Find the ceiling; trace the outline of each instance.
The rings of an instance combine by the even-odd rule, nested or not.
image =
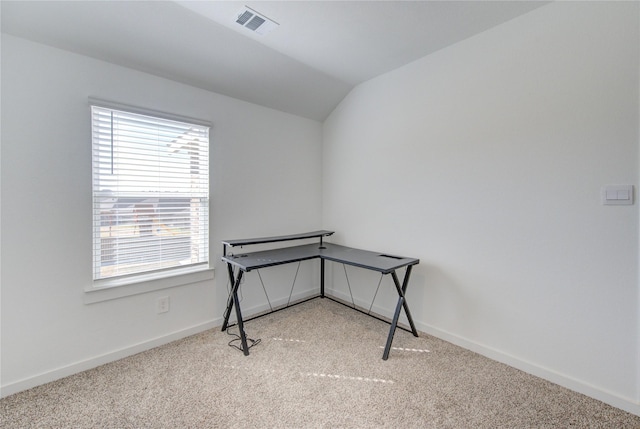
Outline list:
[[[250,102],[322,122],[355,85],[402,66],[544,5],[546,1],[208,1],[16,1],[2,0],[0,4],[2,32],[110,62]],[[261,36],[237,24],[235,20],[245,5],[279,24],[268,34]]]

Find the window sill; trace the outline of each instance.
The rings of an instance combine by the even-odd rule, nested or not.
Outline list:
[[[93,286],[85,288],[84,301],[85,304],[91,304],[154,291],[205,281],[213,280],[214,276],[214,268],[204,267],[192,268],[173,271],[170,274],[166,272],[153,274],[149,274],[117,279],[111,279],[104,281],[94,282]]]

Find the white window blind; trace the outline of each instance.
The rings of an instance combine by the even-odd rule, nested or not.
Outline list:
[[[191,265],[208,264],[209,184],[209,127],[102,107],[93,105],[91,109],[92,123],[93,183],[93,248],[94,280],[180,268]]]

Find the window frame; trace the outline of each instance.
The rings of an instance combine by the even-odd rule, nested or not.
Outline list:
[[[97,279],[93,279],[93,274],[91,284],[85,287],[85,303],[92,303],[161,289],[189,284],[202,281],[212,280],[214,276],[214,270],[212,265],[210,212],[211,212],[211,158],[209,155],[207,210],[207,261],[184,267],[177,267],[161,270],[150,271],[120,276]],[[211,154],[211,122],[180,115],[172,114],[155,110],[137,107],[96,98],[89,97],[89,111],[90,125],[93,118],[92,107],[96,107],[117,110],[156,118],[182,122],[209,128],[209,144],[208,153]],[[92,220],[91,224],[92,256],[92,273],[93,271],[95,245],[93,244],[95,229],[95,225]],[[93,173],[92,166],[91,190],[94,194]],[[91,154],[93,160],[94,153],[92,136],[90,140],[92,145]],[[92,205],[95,203],[92,196]],[[92,208],[92,217],[95,215]]]

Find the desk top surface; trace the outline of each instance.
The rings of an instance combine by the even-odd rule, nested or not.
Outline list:
[[[274,249],[270,250],[223,256],[223,261],[230,263],[247,272],[256,269],[317,258],[333,261],[376,271],[386,274],[390,273],[401,267],[418,264],[420,259],[396,256],[380,252],[376,252],[352,248],[329,243],[319,244],[312,244]]]

